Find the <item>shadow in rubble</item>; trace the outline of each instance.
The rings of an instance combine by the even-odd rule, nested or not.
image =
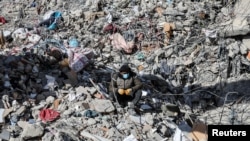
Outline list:
[[[66,67],[62,67],[62,65],[59,65],[59,61],[62,61],[65,56],[61,55],[54,51],[53,57],[49,55],[42,55],[32,54],[23,49],[23,55],[0,55],[0,92],[1,96],[5,95],[9,95],[10,101],[15,100],[21,103],[27,100],[36,98],[41,100],[45,98],[50,95],[57,95],[50,89],[55,89],[62,88],[66,82],[64,79],[69,79],[69,77],[67,76],[70,69]],[[56,86],[52,88],[48,84],[46,75],[56,78]],[[3,107],[2,100],[0,106]],[[48,88],[44,88],[44,86],[48,86]],[[39,95],[33,95],[37,93]]]
[[[215,83],[207,86],[197,85],[189,85],[188,87],[184,85],[177,87],[172,86],[166,81],[165,81],[163,77],[154,75],[142,75],[141,77],[144,82],[148,81],[144,86],[144,90],[147,91],[154,89],[154,90],[150,92],[151,103],[156,104],[163,103],[165,102],[174,104],[180,106],[185,109],[185,105],[190,107],[193,113],[197,113],[197,111],[201,113],[207,110],[212,109],[223,106],[225,104],[231,103],[232,104],[236,103],[240,103],[248,100],[250,88],[250,80],[246,79],[233,82],[229,83],[224,82],[220,83]],[[159,101],[152,101],[153,97],[159,99]],[[153,110],[162,110],[160,108]],[[158,105],[159,107],[162,105]]]
[[[89,86],[93,87],[93,83],[89,82],[89,77],[97,84],[102,84],[105,89],[110,81],[111,70],[105,71],[106,67],[104,65],[102,70],[97,68],[91,63],[77,74],[69,70],[68,62],[64,60],[67,56],[58,52],[47,52],[47,55],[43,55],[33,54],[24,50],[22,55],[14,56],[16,55],[0,55],[0,96],[9,95],[11,100],[16,100],[21,103],[27,100],[37,98],[37,103],[41,102],[38,100],[44,100],[49,96],[56,96],[56,89],[68,89],[72,86]],[[195,111],[195,109],[201,109],[204,111],[210,108],[220,107],[224,104],[225,97],[228,93],[225,103],[232,102],[240,102],[246,99],[239,99],[243,96],[247,97],[250,90],[250,80],[242,80],[229,83],[214,83],[208,86],[194,85],[187,86],[184,84],[178,87],[173,86],[161,76],[144,74],[140,76],[144,85],[143,90],[148,92],[148,96],[142,97],[142,101],[150,103],[154,107],[160,107],[162,103],[167,102],[181,106],[187,105]],[[48,85],[48,76],[55,78],[55,87]],[[161,110],[161,108],[156,108],[155,112]],[[0,106],[3,108],[2,100]],[[49,88],[44,89],[45,85]]]

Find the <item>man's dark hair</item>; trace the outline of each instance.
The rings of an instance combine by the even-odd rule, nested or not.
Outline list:
[[[126,64],[125,64],[121,66],[119,70],[119,72],[130,72],[131,71],[130,67]]]

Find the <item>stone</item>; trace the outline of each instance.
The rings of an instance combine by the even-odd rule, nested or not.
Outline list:
[[[232,91],[241,95],[230,93],[227,98],[229,102],[237,100],[237,105],[230,109],[224,107],[221,124],[247,124],[247,105],[239,106],[241,102],[248,103],[244,95],[248,87],[250,58],[249,33],[249,19],[248,0],[237,1],[229,3],[225,0],[221,1],[197,0],[186,1],[174,0],[128,0],[124,1],[116,0],[80,0],[76,1],[70,0],[66,1],[60,0],[33,2],[26,1],[21,4],[14,2],[6,4],[6,0],[1,0],[0,8],[8,24],[2,24],[2,17],[0,23],[3,30],[0,41],[4,46],[0,52],[0,84],[1,93],[11,99],[2,98],[0,102],[8,131],[16,135],[9,140],[112,140],[131,139],[140,140],[192,140],[191,129],[182,127],[188,126],[200,116],[210,124],[219,122],[225,95],[220,94],[223,87],[223,94]],[[133,114],[132,107],[122,108],[107,99],[108,91],[107,87],[111,79],[110,74],[118,70],[122,63],[129,63],[133,71],[137,73],[143,84],[143,94],[135,110],[137,114]],[[46,131],[43,135],[28,139],[21,138],[22,130],[20,126],[24,127],[40,123],[39,115],[40,110],[46,108],[52,109],[60,112],[60,119],[42,125]],[[110,42],[112,33],[120,33],[125,40],[124,45],[130,44],[135,45],[130,55],[121,50],[117,50]],[[58,20],[58,29],[50,30],[45,26],[38,26],[39,22],[49,18],[54,11],[61,11],[64,21]],[[88,59],[88,64],[77,72],[72,72],[71,65],[78,58],[77,54],[84,54]],[[69,46],[69,41],[74,36],[79,42],[78,47]],[[85,117],[86,110],[94,111],[99,110],[98,115]],[[111,24],[113,25],[109,32],[104,32],[104,28]],[[182,125],[176,118],[184,119],[188,122]],[[74,57],[68,54],[69,49],[73,51]],[[22,10],[22,15],[18,15],[23,5],[26,7]],[[24,123],[14,127],[17,121]],[[242,114],[243,121],[238,119]],[[11,108],[13,100],[15,104]],[[90,80],[94,82],[96,86]]]
[[[54,102],[55,98],[56,97],[50,96],[46,98],[46,103],[48,104],[52,104]]]
[[[48,132],[49,133],[44,133],[46,134],[42,137],[42,141],[53,141],[54,135],[52,133]]]
[[[0,139],[7,140],[11,139],[10,138],[10,132],[4,129],[3,129],[0,134]]]
[[[89,118],[87,122],[87,125],[90,126],[96,124],[96,120],[92,118]]]
[[[153,127],[147,124],[143,126],[143,131],[144,133],[149,132],[152,128]]]
[[[155,132],[155,129],[152,129],[151,131],[147,133],[148,137],[153,140],[158,140],[156,141],[160,140],[158,141],[165,139],[158,134],[160,133]]]
[[[248,50],[250,50],[250,46],[249,45],[250,41],[250,37],[246,36],[247,37],[243,37],[241,45],[242,52],[241,50],[242,54],[246,54],[245,53],[246,48]]]
[[[79,18],[82,17],[83,13],[83,10],[81,9],[76,9],[78,10],[74,10],[70,11],[70,14],[75,17]]]
[[[233,20],[233,24],[229,23],[228,24],[227,26],[223,26],[225,27],[219,32],[219,36],[222,37],[228,37],[240,35],[245,35],[249,33],[250,31],[248,21],[243,17],[237,17]]]
[[[105,141],[112,141],[110,140],[97,135],[91,134],[85,131],[82,131],[80,134],[81,136],[89,138],[93,140],[97,140],[96,139],[98,140]]]
[[[228,56],[232,58],[234,58],[234,56],[235,56],[239,53],[240,49],[237,42],[233,43],[228,46],[229,52]]]
[[[27,139],[26,140],[31,138],[38,137],[42,136],[44,132],[44,127],[43,127],[39,124],[30,124],[26,122],[22,122],[20,121],[19,120],[18,125],[23,128],[23,130],[21,134],[21,138],[23,139]]]
[[[22,106],[18,108],[14,113],[18,115],[21,115],[25,112],[26,108],[25,106]]]
[[[134,115],[129,115],[129,120],[130,120],[135,123],[140,124],[146,124],[146,118],[144,116],[142,117]]]
[[[132,134],[128,136],[122,141],[137,141],[137,138]]]
[[[16,138],[10,137],[9,141],[23,141],[23,139],[21,138]]]
[[[93,104],[95,109],[97,112],[104,113],[109,113],[114,111],[115,109],[115,108],[110,100],[100,99],[95,99],[91,102],[92,106]]]
[[[154,118],[152,114],[146,114],[145,117],[146,123],[150,125],[151,126],[155,125],[154,124]]]

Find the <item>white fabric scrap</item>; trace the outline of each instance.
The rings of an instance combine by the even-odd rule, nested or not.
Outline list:
[[[48,89],[53,87],[55,84],[55,78],[51,76],[47,75],[45,76],[47,80],[47,83],[44,87],[44,89]]]
[[[1,118],[0,119],[0,123],[3,123],[4,121],[4,120],[3,116],[4,112],[5,109],[0,109],[0,114]]]
[[[131,135],[130,135],[123,140],[124,141],[137,141],[137,140],[132,133]]]
[[[108,23],[112,23],[113,18],[111,14],[109,12],[108,15],[106,17]]]
[[[204,32],[207,38],[208,37],[213,38],[217,38],[217,31],[215,30],[205,30]]]

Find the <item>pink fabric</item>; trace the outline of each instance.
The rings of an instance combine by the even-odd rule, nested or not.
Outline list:
[[[117,31],[117,30],[116,26],[112,24],[108,24],[108,25],[104,27],[103,31],[106,32],[112,31],[113,33]]]
[[[0,23],[1,23],[5,24],[6,22],[5,18],[4,17],[0,17]]]
[[[113,47],[119,50],[123,50],[122,49],[127,53],[132,53],[132,48],[133,50],[134,44],[132,42],[128,43],[127,43],[122,35],[118,33],[114,33],[116,34],[111,35],[110,39],[112,40],[111,45],[112,43]]]
[[[44,109],[42,110],[41,110],[39,115],[41,120],[44,122],[53,121],[59,117],[60,115],[60,113],[54,110],[50,109]]]
[[[69,54],[69,66],[73,71],[78,72],[84,68],[89,62],[89,59],[82,53],[78,53],[74,52],[71,50]]]

